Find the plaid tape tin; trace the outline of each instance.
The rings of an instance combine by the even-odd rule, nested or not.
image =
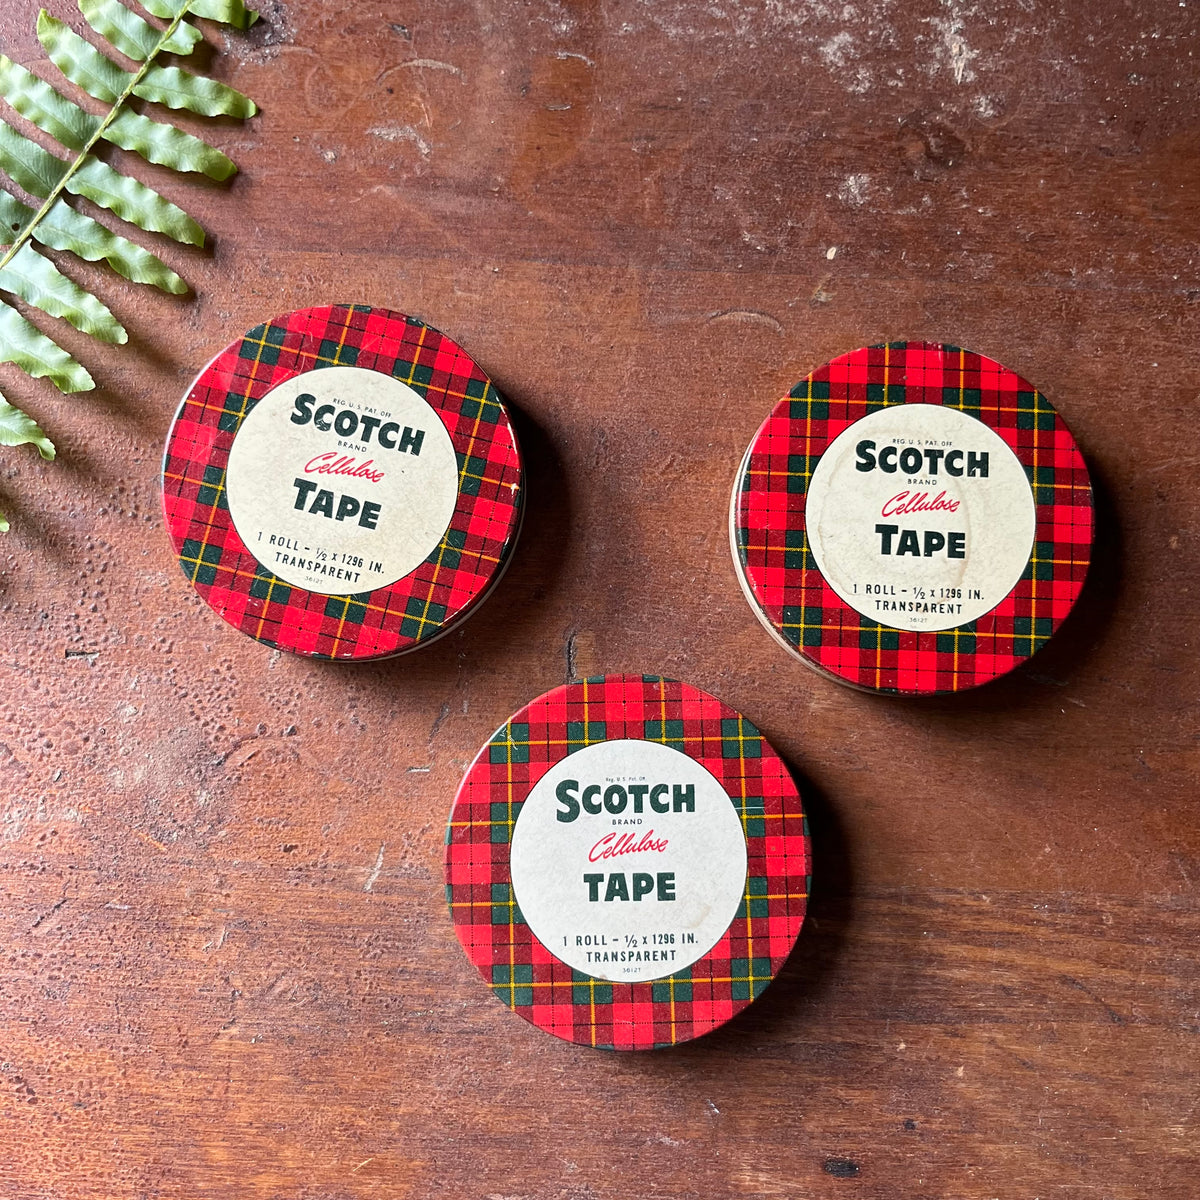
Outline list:
[[[363,305],[333,305],[294,311],[258,326],[214,357],[189,389],[170,429],[163,464],[163,499],[167,528],[183,571],[204,600],[233,627],[272,647],[318,658],[368,660],[405,653],[449,631],[484,599],[508,565],[519,532],[523,498],[522,464],[509,415],[489,378],[458,344],[414,317]]]
[[[1093,535],[1093,496],[1083,456],[1061,418],[1034,386],[990,358],[944,343],[900,342],[854,350],[815,370],[781,399],[758,432],[739,468],[730,502],[730,540],[739,581],[757,617],[781,644],[819,671],[863,690],[905,694],[952,692],[986,683],[1021,664],[1051,637],[1077,600],[1089,565]]]
[[[491,737],[463,778],[447,827],[445,861],[447,899],[458,939],[494,994],[517,1014],[563,1040],[610,1049],[649,1049],[694,1039],[727,1021],[761,995],[791,952],[804,919],[811,871],[807,822],[797,789],[784,763],[749,720],[697,688],[656,676],[610,675],[560,686],[521,709]]]

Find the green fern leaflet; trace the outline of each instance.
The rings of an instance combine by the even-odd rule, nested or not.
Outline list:
[[[258,110],[252,100],[224,84],[158,61],[163,54],[190,55],[204,35],[184,18],[199,17],[246,29],[258,18],[241,0],[141,0],[149,21],[120,0],[78,0],[79,11],[100,40],[133,65],[128,69],[44,10],[38,15],[37,36],[50,61],[68,81],[107,108],[102,114],[80,105],[34,73],[0,53],[0,96],[17,114],[61,146],[64,153],[51,152],[0,118],[0,216],[0,363],[11,363],[31,377],[47,379],[63,392],[86,391],[96,386],[88,370],[16,309],[13,297],[104,342],[125,343],[127,331],[100,300],[60,271],[37,247],[69,252],[86,261],[105,262],[124,278],[179,295],[188,285],[156,255],[68,204],[66,196],[81,196],[142,231],[164,234],[183,244],[204,245],[204,230],[177,205],[92,154],[102,141],[135,153],[152,163],[224,181],[237,171],[233,161],[201,139],[126,107],[132,98],[207,116],[249,117]],[[33,444],[45,458],[53,458],[55,448],[34,420],[0,396],[0,446]],[[8,526],[0,514],[0,531]]]

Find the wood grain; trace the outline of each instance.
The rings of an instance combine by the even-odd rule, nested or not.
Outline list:
[[[161,248],[199,294],[177,302],[77,265],[133,333],[119,350],[63,334],[101,381],[97,393],[64,399],[5,370],[0,388],[36,415],[61,448],[56,464],[5,450],[0,502],[15,523],[3,545],[0,860],[0,1193],[12,1200],[562,1198],[860,1197],[869,1200],[1189,1200],[1196,1192],[1200,1054],[1197,600],[1200,160],[1194,6],[878,0],[852,4],[507,1],[390,3],[267,4],[265,21],[243,39],[211,31],[213,72],[260,100],[262,116],[211,134],[244,170],[226,189],[134,166],[216,235],[209,251]],[[749,1012],[715,1035],[675,1051],[618,1057],[562,1045],[511,1016],[489,995],[458,948],[440,896],[443,824],[461,771],[500,720],[571,671],[657,671],[686,678],[752,716],[793,765],[812,810],[817,874],[811,920],[783,976]],[[346,298],[415,312],[465,344],[512,401],[529,459],[529,519],[513,568],[494,599],[457,634],[409,658],[357,669],[280,657],[228,630],[197,600],[172,560],[158,507],[158,461],[172,411],[192,375],[224,344],[269,314]],[[1015,675],[969,696],[909,703],[860,695],[817,677],[776,649],[740,597],[725,542],[731,472],[772,401],[813,366],[866,342],[902,337],[950,340],[996,357],[1038,384],[1069,421],[1099,485],[1099,557],[1077,612],[1053,643]],[[0,50],[40,71],[33,0],[15,0],[0,13]]]

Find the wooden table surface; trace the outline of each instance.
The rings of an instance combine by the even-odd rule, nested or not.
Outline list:
[[[262,115],[210,131],[243,169],[227,188],[131,166],[202,220],[214,242],[199,252],[149,237],[198,293],[175,300],[73,263],[131,329],[130,345],[109,349],[64,335],[97,375],[98,391],[66,399],[3,368],[0,387],[40,419],[61,450],[57,463],[3,450],[0,501],[15,525],[3,543],[0,852],[0,1193],[6,1200],[715,1199],[730,1197],[901,1200],[1191,1200],[1200,1188],[1200,869],[1197,633],[1200,157],[1195,3],[679,0],[272,3],[248,36],[210,31],[212,72],[259,99]],[[573,673],[662,672],[707,688],[754,719],[792,763],[812,814],[816,876],[809,921],[788,966],[763,998],[721,1032],[671,1051],[616,1056],[560,1043],[512,1015],[490,995],[458,946],[441,897],[443,824],[465,764],[510,711]],[[172,558],[160,514],[158,466],[170,416],[193,374],[225,343],[273,313],[345,299],[411,311],[463,342],[512,402],[529,460],[528,518],[513,568],[493,600],[452,637],[407,658],[357,669],[281,656],[231,631],[197,599]],[[1069,422],[1093,470],[1100,504],[1097,560],[1076,614],[1034,662],[985,690],[924,703],[861,695],[814,675],[774,645],[742,599],[726,549],[726,497],[738,459],[772,402],[812,367],[869,341],[946,339],[998,358],[1040,386]],[[0,15],[0,50],[45,74],[33,0],[11,0]],[[47,3],[80,28],[68,0]]]

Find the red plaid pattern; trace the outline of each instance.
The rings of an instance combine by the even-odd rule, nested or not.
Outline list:
[[[470,959],[502,1001],[533,1024],[568,1041],[612,1049],[644,1049],[693,1039],[724,1023],[761,994],[787,958],[801,929],[808,895],[810,854],[807,824],[797,789],[785,765],[749,721],[710,695],[688,685],[654,676],[614,675],[574,682],[545,694],[512,717],[482,750],[460,785],[447,829],[445,862],[447,897],[456,932]],[[744,896],[731,927],[711,951],[684,970],[651,982],[623,983],[595,979],[564,964],[535,937],[515,904],[509,867],[510,841],[522,805],[532,788],[555,763],[587,745],[628,737],[670,745],[700,762],[723,786],[741,819],[749,855]]]
[[[985,683],[1024,662],[1053,634],[1076,602],[1088,568],[1093,534],[1093,499],[1086,465],[1069,431],[1048,402],[1024,379],[991,359],[953,346],[921,342],[901,342],[855,350],[817,369],[781,400],[761,427],[742,466],[731,515],[737,565],[764,621],[809,664],[855,686],[877,691],[914,694],[955,691]],[[811,553],[805,530],[805,499],[814,468],[827,446],[853,422],[888,405],[916,403],[953,406],[985,423],[1004,440],[1024,467],[1033,491],[1036,515],[1035,543],[1027,567],[1013,591],[994,609],[972,622],[941,632],[903,631],[869,620],[843,602],[823,578]]]
[[[328,659],[373,659],[402,653],[447,631],[479,603],[507,566],[519,529],[523,491],[522,469],[515,434],[503,405],[488,377],[456,343],[413,317],[360,305],[336,305],[300,310],[263,324],[221,352],[202,372],[185,397],[169,434],[163,466],[163,498],[167,529],[184,572],[208,604],[235,628],[275,648]],[[452,440],[459,466],[458,502],[439,547],[413,572],[389,586],[358,594],[329,596],[291,586],[268,571],[242,543],[230,518],[225,495],[225,473],[229,452],[242,420],[269,390],[298,374],[334,365],[355,366],[385,373],[413,387],[438,413]]]

